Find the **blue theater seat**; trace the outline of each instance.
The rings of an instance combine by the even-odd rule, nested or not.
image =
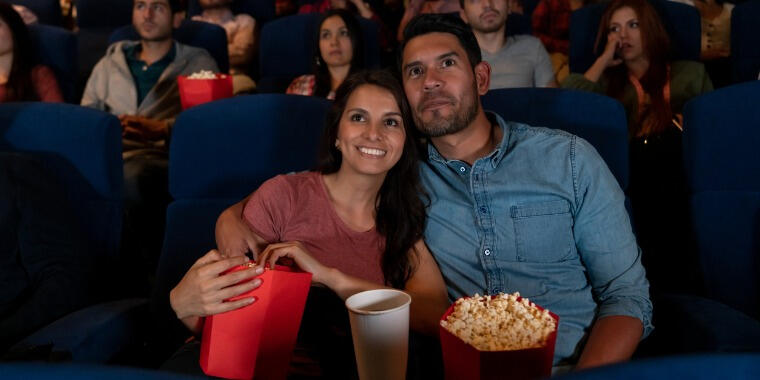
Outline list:
[[[182,380],[199,379],[196,377],[144,369],[88,364],[60,364],[26,363],[0,363],[0,372],[5,380],[32,380],[55,379],[87,380],[92,379],[129,380]]]
[[[39,23],[54,26],[62,26],[63,22],[62,13],[59,0],[11,0],[7,2],[11,4],[21,5],[27,8],[37,16]]]
[[[757,80],[760,73],[760,34],[757,29],[760,18],[760,0],[752,0],[737,4],[732,13],[731,22],[731,51],[734,82],[740,82]]]
[[[760,108],[757,103],[760,98],[760,80],[724,88],[701,96],[688,103],[684,110],[684,157],[690,193],[693,222],[696,235],[698,251],[708,296],[760,320],[760,152]]]
[[[701,40],[701,19],[695,7],[666,0],[649,0],[658,12],[663,23],[670,37],[674,60],[691,60],[698,61],[700,56]],[[597,56],[594,51],[594,46],[601,17],[606,7],[606,3],[585,6],[573,12],[571,16],[570,31],[570,43],[569,60],[570,72],[583,73],[594,63]]]
[[[38,62],[51,68],[54,72],[60,88],[66,102],[79,104],[79,100],[76,95],[76,84],[75,80],[78,68],[78,63],[77,48],[78,44],[77,35],[62,28],[46,25],[29,25],[30,36],[33,44],[37,50],[37,56]]]
[[[506,120],[563,130],[579,136],[590,142],[598,151],[617,180],[623,190],[628,186],[629,169],[627,121],[625,111],[619,102],[608,97],[592,93],[562,89],[540,88],[511,88],[507,89],[490,90],[481,98],[484,109],[493,111],[499,114]]]
[[[698,380],[728,379],[745,380],[760,378],[760,354],[715,354],[713,355],[705,355],[670,357],[638,361],[634,361],[587,370],[578,371],[564,376],[557,377],[558,380],[600,380],[604,379],[629,380],[639,379],[658,380],[687,379]]]
[[[300,75],[312,73],[313,67],[313,56],[315,49],[319,49],[315,45],[316,25],[321,15],[317,13],[310,13],[284,17],[265,24],[261,31],[260,54],[260,80],[257,87],[259,92],[284,92],[292,79]],[[357,16],[363,31],[364,53],[364,61],[367,68],[378,68],[380,63],[379,27],[375,22]]]
[[[275,1],[249,0],[234,0],[233,2],[232,9],[234,14],[244,13],[249,15],[256,19],[258,25],[262,25],[272,20],[276,17],[275,10]],[[190,17],[200,14],[202,11],[198,0],[189,0],[187,6],[187,12],[189,17]]]
[[[217,25],[204,22],[189,20],[184,20],[179,28],[175,29],[173,33],[174,39],[183,44],[202,48],[209,52],[216,62],[220,70],[225,73],[229,72],[229,60],[227,42],[227,35],[223,28]],[[109,45],[122,40],[137,40],[141,39],[132,25],[128,25],[116,29],[111,35],[108,42]]]

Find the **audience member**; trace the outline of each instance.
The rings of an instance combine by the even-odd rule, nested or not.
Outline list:
[[[181,11],[178,0],[135,0],[132,14],[133,24],[142,40],[117,42],[108,47],[106,54],[96,65],[87,83],[81,104],[117,115],[121,121],[123,133],[125,192],[125,242],[149,247],[145,257],[146,270],[152,271],[151,264],[155,262],[163,236],[162,222],[168,200],[166,140],[169,136],[170,126],[181,109],[176,77],[180,75],[186,75],[203,70],[219,71],[215,61],[205,50],[177,43],[172,37],[172,27],[182,21],[176,14]],[[131,229],[137,229],[132,237]]]
[[[431,335],[437,334],[439,318],[448,306],[445,286],[435,262],[421,239],[425,220],[425,208],[418,176],[418,150],[409,107],[400,84],[389,72],[375,71],[352,74],[337,90],[336,100],[328,114],[321,146],[320,167],[318,171],[281,175],[267,181],[246,199],[224,211],[217,221],[216,233],[219,250],[212,250],[196,262],[170,294],[171,305],[178,317],[195,333],[200,332],[204,316],[220,313],[249,305],[255,300],[250,296],[230,303],[223,300],[260,286],[260,279],[237,285],[242,280],[262,273],[262,266],[274,265],[279,258],[289,258],[300,268],[313,274],[312,282],[328,287],[344,300],[357,292],[389,286],[405,289],[412,296],[411,327]],[[220,273],[247,260],[245,253],[250,250],[258,258],[258,267],[219,277]],[[330,340],[319,343],[322,350],[333,345]]]
[[[529,35],[522,35],[506,36],[506,24],[510,8],[509,0],[459,0],[462,10],[460,14],[463,20],[470,25],[479,45],[483,59],[491,65],[491,89],[518,87],[557,87],[551,61],[547,52],[539,39]]]
[[[489,89],[490,66],[482,60],[476,39],[471,30],[458,18],[446,15],[424,15],[412,21],[407,27],[402,47],[401,74],[417,128],[429,138],[426,160],[421,165],[422,182],[432,201],[427,210],[425,242],[439,265],[452,299],[464,296],[518,291],[524,296],[558,314],[560,319],[554,359],[554,365],[574,365],[581,368],[626,360],[632,355],[640,339],[649,333],[652,308],[648,295],[648,284],[624,203],[625,197],[616,180],[594,148],[584,140],[564,132],[505,121],[496,114],[482,110],[480,99]]]
[[[645,0],[614,0],[603,14],[596,42],[597,51],[603,49],[600,56],[585,74],[571,74],[563,84],[567,87],[603,93],[621,101],[627,111],[630,140],[631,174],[629,192],[633,206],[633,216],[640,245],[645,253],[644,262],[655,290],[684,290],[685,285],[695,286],[697,275],[695,260],[688,260],[690,249],[689,216],[681,152],[682,108],[687,101],[712,89],[712,84],[701,63],[683,61],[669,62],[669,38],[654,8]]]
[[[382,50],[386,51],[392,48],[391,43],[392,39],[392,35],[387,28],[385,22],[370,6],[370,5],[362,0],[319,0],[313,3],[302,5],[299,9],[299,13],[324,13],[331,10],[344,9],[356,14],[365,19],[374,21],[379,26],[378,33],[379,40],[378,42]]]
[[[569,74],[569,34],[571,13],[576,10],[585,5],[585,0],[540,0],[532,13],[532,33],[540,39],[550,55],[557,82],[563,81]]]
[[[314,74],[303,75],[294,79],[285,92],[289,94],[325,97],[329,99],[334,99],[336,90],[349,74],[356,72],[364,68],[364,59],[363,36],[359,23],[349,11],[337,9],[326,12],[318,24],[315,41],[316,47],[314,57]]]
[[[233,88],[235,93],[250,92],[255,88],[255,84],[248,74],[249,67],[254,55],[254,47],[256,20],[249,15],[243,13],[234,15],[231,7],[234,0],[199,0],[199,4],[203,9],[202,13],[191,19],[219,25],[225,29],[227,36],[230,67],[230,73],[233,77]]]
[[[10,346],[34,331],[91,302],[93,290],[89,281],[91,260],[87,259],[81,233],[71,218],[75,213],[64,194],[60,183],[55,180],[49,168],[41,158],[26,154],[2,152],[0,156],[0,237],[0,312],[0,354]]]
[[[443,14],[460,12],[462,8],[459,0],[409,0],[406,9],[398,26],[397,37],[398,41],[403,41],[403,33],[406,26],[414,17],[423,14]]]
[[[51,69],[43,65],[34,65],[35,55],[28,30],[21,17],[11,6],[4,2],[0,2],[0,103],[14,101],[31,101],[62,102],[63,98],[54,74]]]

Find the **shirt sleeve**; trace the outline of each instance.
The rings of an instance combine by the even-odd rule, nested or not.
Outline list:
[[[644,329],[642,339],[652,331],[652,304],[649,297],[649,286],[641,260],[641,251],[637,244],[625,206],[625,197],[616,180],[602,159],[590,144],[581,138],[575,137],[572,161],[576,193],[575,224],[573,228],[577,247],[586,269],[594,298],[599,307],[596,319],[611,316],[629,316],[637,318],[642,322]]]
[[[547,51],[539,39],[535,39],[536,45],[536,68],[534,71],[534,85],[537,87],[546,87],[555,79],[553,67],[551,60]]]
[[[571,73],[561,84],[562,88],[574,89],[579,90],[598,93],[603,94],[605,93],[605,87],[601,83],[588,80],[583,74],[577,73]]]
[[[80,104],[81,106],[93,108],[106,111],[105,97],[108,87],[108,80],[106,72],[107,58],[103,57],[96,65],[93,69],[87,82]]]
[[[258,188],[251,196],[244,207],[243,214],[243,220],[252,230],[256,234],[269,243],[281,241],[282,233],[282,229],[288,222],[290,218],[293,202],[293,193],[288,190],[287,183],[282,176],[277,176],[267,181]]]
[[[55,75],[51,69],[46,66],[41,65],[34,68],[32,72],[32,79],[38,98],[43,102],[63,102],[63,98]]]

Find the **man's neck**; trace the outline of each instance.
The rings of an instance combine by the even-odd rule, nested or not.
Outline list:
[[[477,160],[490,154],[500,142],[503,132],[500,127],[495,127],[487,117],[481,107],[481,109],[475,119],[465,128],[457,133],[431,138],[431,141],[441,155],[448,160],[458,160],[466,162],[471,165]]]
[[[221,23],[234,19],[234,14],[229,6],[223,6],[221,7],[217,7],[205,9],[203,10],[202,15],[203,19],[217,23]]]
[[[629,72],[634,75],[637,79],[641,79],[647,71],[649,67],[649,60],[643,57],[629,62],[626,62],[626,66]]]
[[[340,66],[327,67],[331,77],[331,90],[336,90],[337,88],[345,79],[347,77],[350,70],[350,65],[346,65]]]
[[[4,84],[8,81],[11,69],[12,69],[13,57],[13,52],[9,52],[0,56],[0,84]]]
[[[495,32],[485,33],[473,30],[475,36],[481,49],[487,52],[492,54],[497,52],[502,49],[506,42],[505,29],[505,25],[504,25]]]
[[[162,41],[141,41],[142,49],[139,55],[139,58],[148,65],[150,65],[163,58],[169,52],[171,48],[174,40],[170,38]]]

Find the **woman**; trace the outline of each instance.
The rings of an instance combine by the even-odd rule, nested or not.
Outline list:
[[[315,64],[314,74],[303,75],[293,80],[285,93],[289,94],[325,97],[331,100],[335,98],[335,91],[345,79],[349,75],[364,67],[364,53],[361,28],[354,16],[348,10],[336,9],[326,13],[319,22],[316,36],[318,48],[315,52],[314,60]]]
[[[246,199],[224,211],[217,222],[217,241],[220,251],[212,250],[196,262],[170,294],[170,302],[178,317],[196,334],[202,329],[202,317],[240,308],[254,302],[251,297],[232,302],[222,301],[260,285],[258,279],[236,286],[239,281],[261,274],[264,266],[286,256],[302,269],[312,273],[313,282],[326,286],[343,299],[360,291],[388,286],[404,289],[413,296],[411,327],[430,335],[437,334],[438,320],[449,304],[441,274],[422,240],[425,213],[421,187],[417,175],[417,155],[410,111],[401,86],[388,72],[359,72],[351,76],[337,90],[335,103],[328,114],[322,149],[319,171],[278,176],[266,182]],[[219,277],[220,273],[247,260],[244,254],[249,248],[256,255],[259,266]]]
[[[47,67],[42,65],[33,65],[33,58],[32,45],[28,30],[22,19],[13,7],[4,2],[0,2],[0,102],[25,101],[63,102],[63,99],[53,72]]]
[[[669,60],[669,39],[655,9],[645,0],[613,0],[603,14],[596,44],[597,48],[604,47],[603,52],[585,74],[571,74],[562,86],[604,93],[621,101],[627,113],[630,142],[631,179],[628,191],[633,207],[633,215],[639,243],[644,253],[643,259],[653,291],[695,291],[697,271],[686,266],[696,260],[688,260],[690,235],[687,196],[681,157],[682,108],[688,100],[712,90],[712,84],[701,63]]]

